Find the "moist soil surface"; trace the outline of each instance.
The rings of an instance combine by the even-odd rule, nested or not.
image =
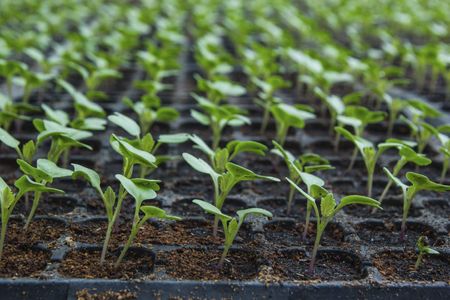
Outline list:
[[[35,219],[31,222],[27,231],[24,230],[24,222],[18,219],[12,219],[8,224],[8,233],[6,238],[7,242],[6,243],[25,245],[36,244],[40,242],[49,243],[53,244],[60,237],[65,233],[67,228],[66,224],[62,221],[55,219],[45,218],[40,219]]]
[[[409,250],[404,252],[394,252],[390,251],[382,252],[374,256],[373,260],[373,264],[386,279],[390,280],[421,281],[433,282],[434,281],[441,281],[448,282],[450,278],[450,260],[449,256],[444,254],[438,255],[425,255],[419,268],[416,271],[414,267],[418,254]]]
[[[105,264],[100,264],[101,250],[74,250],[68,253],[59,266],[58,271],[62,276],[72,278],[82,278],[91,279],[95,278],[124,279],[124,280],[131,279],[143,278],[151,276],[154,260],[151,253],[146,251],[138,251],[130,249],[118,268],[113,267],[118,255],[107,254]]]
[[[160,257],[161,262],[164,266],[168,276],[177,279],[206,280],[249,280],[253,279],[257,276],[260,263],[259,261],[260,257],[255,252],[238,250],[238,251],[230,250],[228,255],[222,268],[218,268],[218,263],[221,256],[221,251],[201,249],[178,249],[173,251],[162,253]]]
[[[310,222],[309,224],[305,242],[302,239],[305,223],[299,223],[289,220],[279,221],[274,221],[269,223],[264,226],[264,234],[267,241],[274,247],[297,246],[304,244],[311,245],[314,243],[316,231],[316,226],[315,222]],[[331,245],[334,246],[343,242],[344,236],[343,230],[336,223],[330,223],[326,228],[321,241],[321,245],[327,246]]]
[[[50,260],[51,255],[49,251],[44,251],[39,249],[35,249],[25,246],[10,246],[6,245],[4,251],[2,258],[0,261],[0,277],[4,278],[27,277],[37,277],[41,276],[41,272],[45,269]]]
[[[344,281],[357,280],[363,277],[360,260],[356,257],[348,253],[342,252],[327,252],[319,251],[313,273],[309,273],[308,267],[309,269],[310,258],[305,256],[304,252],[300,250],[288,250],[275,254],[271,257],[272,261],[272,276],[281,280],[279,281],[328,280],[342,280]]]

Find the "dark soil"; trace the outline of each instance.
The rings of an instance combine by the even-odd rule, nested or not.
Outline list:
[[[450,219],[450,205],[448,201],[449,200],[441,199],[434,199],[425,202],[424,205],[427,209],[429,211],[433,214],[440,217]]]
[[[264,226],[264,235],[267,241],[277,247],[292,246],[298,246],[304,244],[310,245],[314,243],[316,232],[315,227],[316,229],[315,221],[310,221],[305,242],[302,239],[304,228],[304,223],[300,223],[289,220],[285,220],[283,221],[272,221]],[[341,227],[335,223],[330,223],[326,228],[321,241],[321,245],[335,245],[344,241],[344,233]]]
[[[30,225],[28,231],[23,230],[24,223],[21,220],[15,219],[10,220],[8,224],[8,230],[6,238],[7,243],[28,244],[36,244],[41,242],[54,244],[58,238],[62,236],[66,232],[67,225],[62,221],[55,219],[45,218],[47,219],[34,219]]]
[[[407,222],[407,227],[404,241],[400,240],[400,223],[392,223],[372,222],[368,221],[355,225],[355,229],[362,242],[373,245],[388,246],[401,246],[403,245],[414,246],[421,235],[427,236],[432,244],[437,241],[436,233],[429,226],[419,223]]]
[[[137,294],[128,290],[112,291],[95,292],[95,289],[92,290],[85,289],[78,291],[76,294],[77,300],[118,300],[118,299],[122,300],[126,300],[137,299]]]
[[[327,252],[319,251],[318,254],[314,273],[310,274],[308,271],[310,260],[310,258],[305,256],[304,252],[300,250],[294,250],[290,251],[283,251],[272,256],[273,261],[272,266],[273,275],[283,281],[312,280],[331,280],[348,281],[361,279],[363,275],[361,268],[361,263],[359,259],[353,255],[343,252]]]
[[[221,255],[221,251],[213,250],[189,249],[179,249],[161,254],[161,262],[164,266],[167,273],[170,277],[177,279],[206,280],[219,280],[223,279],[238,280],[249,280],[256,277],[260,263],[258,255],[254,252],[240,251],[230,251],[224,264],[222,269],[218,269],[218,262]]]
[[[27,246],[14,246],[6,245],[4,251],[2,259],[0,261],[0,277],[6,278],[17,277],[40,277],[42,272],[50,261],[51,256],[50,252],[31,248]]]
[[[97,250],[75,250],[68,253],[61,263],[58,271],[62,276],[72,278],[98,278],[121,279],[133,279],[146,277],[152,274],[153,268],[154,260],[150,252],[144,251],[138,251],[134,249],[130,249],[118,268],[114,268],[113,264],[117,260],[117,255],[108,254],[104,264],[100,264],[100,259],[101,251]]]
[[[412,251],[400,252],[387,251],[377,254],[373,259],[373,264],[387,280],[424,281],[430,282],[439,281],[443,281],[448,283],[450,276],[450,260],[449,256],[445,254],[435,255],[428,255],[424,256],[421,264],[418,270],[415,270],[414,267],[418,254]]]

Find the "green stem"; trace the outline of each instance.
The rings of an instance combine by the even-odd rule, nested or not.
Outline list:
[[[5,236],[6,238],[7,222],[9,220],[2,219],[1,231],[0,242],[0,261],[2,258],[4,246]]]
[[[33,219],[37,209],[40,199],[42,193],[40,192],[35,192],[33,202],[32,207],[27,219],[26,223],[24,227],[25,231],[26,229],[27,231],[30,224]]]
[[[230,245],[225,245],[220,259],[218,265],[219,268],[222,269],[225,259],[229,251]]]
[[[402,221],[401,225],[400,240],[404,242],[406,230],[406,223],[412,201],[408,200],[407,200],[404,205],[403,210]]]
[[[318,222],[317,227],[316,237],[315,241],[312,256],[309,267],[308,272],[311,274],[315,273],[314,272],[314,268],[316,260],[317,253],[320,243],[321,239],[325,226],[321,226],[320,222],[319,224]]]
[[[372,195],[373,178],[373,171],[374,170],[368,172],[367,182],[367,185],[368,197],[371,197]]]
[[[352,170],[357,156],[358,151],[359,150],[355,147],[353,151],[350,163],[347,170],[349,171]]]
[[[311,212],[312,208],[311,204],[308,201],[307,204],[307,208],[306,215],[305,226],[304,231],[302,236],[303,240],[306,240],[307,236],[308,229],[309,225]]]
[[[290,189],[288,197],[287,210],[287,214],[288,216],[291,212],[291,210],[293,199],[295,194],[295,190],[293,186],[291,185],[290,184]]]
[[[443,183],[444,181],[448,170],[450,159],[450,157],[446,157],[445,159],[444,157],[442,172],[441,171],[440,182]]]
[[[262,135],[266,130],[268,125],[270,114],[270,106],[267,102],[264,108],[264,112],[262,121],[261,125],[260,132]]]
[[[414,269],[417,270],[418,270],[419,266],[420,266],[423,254],[424,253],[420,252],[419,253],[418,257],[415,263]]]
[[[283,124],[279,127],[279,129],[277,133],[277,139],[280,145],[282,146],[284,145],[287,134],[289,127]]]

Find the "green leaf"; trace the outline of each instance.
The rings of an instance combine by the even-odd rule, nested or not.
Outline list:
[[[274,217],[273,216],[273,214],[267,210],[259,208],[247,208],[249,209],[239,210],[236,212],[239,218],[240,223],[244,222],[248,215],[261,215],[270,218]]]
[[[272,106],[271,111],[278,123],[285,124],[290,127],[303,128],[305,125],[305,120],[316,118],[314,114],[298,109],[294,106],[282,103],[277,105]]]
[[[133,136],[138,137],[140,136],[141,132],[140,126],[132,119],[118,112],[114,112],[116,113],[113,115],[108,116],[108,120],[120,127],[128,133]]]
[[[72,174],[73,179],[81,177],[88,181],[91,185],[93,187],[101,194],[102,194],[100,183],[101,182],[100,177],[97,172],[89,168],[82,166],[78,164],[73,164],[72,162],[72,166],[75,168]]]
[[[171,122],[175,120],[179,117],[179,113],[176,109],[169,107],[160,107],[162,108],[158,108],[156,112],[156,119],[161,122],[165,122],[166,123]]]
[[[195,144],[194,147],[195,148],[200,150],[204,153],[209,157],[211,158],[214,156],[215,152],[198,136],[194,134],[189,136],[190,140]]]
[[[46,159],[38,159],[37,162],[37,168],[41,170],[42,170],[48,174],[53,178],[59,178],[64,177],[71,176],[73,172],[70,170],[63,168],[59,167],[53,162]]]
[[[156,158],[150,153],[139,149],[135,147],[123,139],[117,137],[116,135],[112,134],[111,137],[110,142],[115,151],[127,158],[132,160],[134,162],[146,166],[155,168],[156,166],[154,163],[156,162]]]
[[[58,189],[47,187],[44,184],[38,183],[30,179],[27,175],[24,175],[17,180],[16,181],[14,185],[18,188],[20,196],[26,193],[31,191],[36,192],[42,192],[57,193],[64,194],[64,191]]]
[[[22,148],[22,152],[23,156],[26,161],[32,161],[34,154],[35,156],[36,149],[35,142],[34,144],[33,140],[29,140]]]
[[[406,146],[405,146],[400,149],[399,154],[403,157],[408,161],[413,163],[419,166],[425,166],[431,164],[432,161],[423,154],[419,154],[417,153],[412,149]]]
[[[235,178],[236,181],[242,181],[247,180],[245,181],[254,180],[268,180],[277,182],[281,181],[279,179],[274,177],[268,176],[259,175],[250,170],[238,165],[231,162],[228,162],[225,167]]]
[[[178,133],[176,134],[168,134],[160,135],[158,141],[159,143],[172,144],[178,144],[186,142],[189,138],[189,134],[183,133]]]
[[[15,197],[11,190],[8,186],[1,188],[0,189],[0,206],[2,214],[3,217],[3,212],[5,209],[9,209],[14,202],[15,201]],[[3,220],[3,219],[0,221],[5,222],[8,220]]]
[[[145,214],[145,218],[147,219],[152,218],[164,219],[171,220],[181,220],[181,218],[179,217],[167,214],[163,209],[153,206],[147,205],[145,206],[143,206],[139,209]]]
[[[32,166],[30,164],[23,160],[19,159],[17,159],[17,163],[23,173],[30,176],[34,178],[35,180],[40,181],[44,180],[48,182],[52,182],[53,181],[53,177],[44,170],[39,169]]]
[[[322,216],[327,218],[333,215],[335,207],[336,207],[336,202],[334,198],[333,194],[329,193],[324,197],[322,197],[320,205],[321,215]]]
[[[191,110],[191,116],[201,124],[207,126],[211,125],[210,124],[210,120],[208,116],[195,110]]]
[[[314,184],[312,184],[309,189],[310,189],[310,195],[315,199],[319,199],[327,196],[329,193],[326,189],[321,186]]]
[[[262,156],[264,156],[266,151],[269,149],[264,145],[260,143],[252,141],[241,141],[235,140],[237,141],[231,141],[227,143],[226,147],[231,156],[232,157],[233,157],[240,153],[247,152],[253,153]]]
[[[379,209],[382,209],[380,205],[379,201],[373,199],[369,197],[357,195],[350,195],[342,198],[338,206],[339,209],[345,206],[352,204],[357,204],[370,206],[375,207]]]
[[[450,185],[439,184],[432,181],[426,176],[424,175],[412,172],[407,172],[406,174],[406,178],[411,182],[416,189],[417,190],[427,190],[431,191],[442,192],[450,190]]]
[[[307,193],[296,184],[288,178],[286,177],[285,179],[298,191],[307,199],[307,201],[314,205],[316,205],[315,199]]]
[[[70,122],[69,117],[67,113],[61,110],[55,110],[45,104],[41,104],[43,105],[41,106],[45,113],[47,118],[62,125],[63,126],[67,126],[69,123]]]
[[[140,207],[143,201],[156,198],[157,196],[156,192],[153,189],[149,188],[149,184],[144,184],[141,182],[130,179],[127,178],[119,174],[114,175],[120,182],[127,192],[131,195],[132,195],[136,202],[136,206]]]
[[[196,199],[195,198],[192,202],[198,205],[204,210],[208,213],[215,215],[216,215],[220,218],[226,220],[230,220],[233,218],[229,216],[222,213],[218,208],[211,204],[202,200]]]
[[[21,143],[6,131],[4,129],[0,128],[0,141],[4,143],[6,145],[11,148],[16,149],[19,147],[20,144]]]

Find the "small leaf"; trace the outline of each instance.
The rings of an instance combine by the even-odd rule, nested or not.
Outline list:
[[[176,109],[169,107],[160,107],[162,108],[158,108],[156,112],[156,119],[161,122],[165,122],[166,123],[171,122],[175,120],[179,117],[179,113]]]
[[[70,170],[63,168],[59,167],[53,162],[46,159],[38,159],[37,161],[37,165],[38,169],[42,170],[48,174],[53,178],[59,178],[64,177],[71,176],[73,172]]]
[[[69,123],[70,122],[69,117],[67,113],[61,110],[55,110],[45,104],[41,104],[43,105],[41,106],[45,113],[47,118],[64,126],[67,126]]]
[[[424,175],[412,172],[407,172],[406,174],[406,178],[411,182],[416,189],[417,190],[427,190],[431,191],[442,192],[450,190],[450,185],[439,184],[432,181],[427,177]]]
[[[192,202],[198,205],[204,210],[208,213],[215,215],[216,215],[220,218],[222,218],[226,220],[230,220],[233,218],[229,216],[222,213],[218,208],[211,204],[202,200],[196,199],[195,198]]]
[[[49,174],[43,170],[36,168],[32,166],[24,160],[19,159],[18,158],[17,163],[19,166],[21,171],[25,174],[30,176],[34,178],[35,180],[40,181],[44,180],[48,182],[52,182],[53,181],[53,177]]]
[[[183,133],[178,133],[176,134],[168,134],[160,135],[158,141],[159,143],[174,144],[178,144],[186,142],[189,138],[189,134]]]
[[[108,120],[120,127],[128,133],[133,136],[138,137],[140,136],[141,132],[140,126],[132,119],[127,116],[117,112],[114,113],[116,114],[108,116]]]
[[[262,156],[264,156],[266,151],[269,149],[264,145],[260,143],[252,141],[241,141],[235,140],[237,141],[232,141],[228,143],[227,143],[226,147],[231,155],[233,157],[240,153],[247,152],[253,153]]]
[[[73,178],[77,178],[82,177],[88,181],[91,185],[93,187],[101,194],[102,194],[102,192],[100,184],[100,177],[97,172],[89,168],[82,166],[78,164],[71,164],[74,168],[72,175]]]
[[[348,205],[353,204],[358,204],[370,206],[375,207],[379,209],[382,209],[379,202],[369,197],[357,195],[349,195],[351,196],[346,196],[342,198],[340,202],[338,207],[341,208]]]
[[[24,175],[17,180],[16,181],[14,185],[18,188],[20,195],[22,195],[26,193],[31,191],[36,192],[47,192],[64,194],[64,191],[58,189],[47,187],[44,184],[38,183],[30,179],[27,175]]]
[[[146,184],[142,184],[142,182],[138,182],[131,179],[129,179],[119,174],[116,174],[115,177],[117,178],[128,193],[133,196],[133,197],[136,201],[136,206],[140,207],[141,203],[145,200],[148,200],[156,198],[157,196],[156,192],[152,189]]]
[[[21,143],[6,131],[4,129],[0,128],[0,141],[4,143],[6,145],[11,148],[16,149],[19,147],[20,144]]]
[[[145,214],[145,218],[154,218],[172,220],[181,220],[181,218],[179,217],[167,214],[163,209],[153,206],[147,205],[145,206],[143,206],[139,209]]]
[[[153,164],[156,162],[156,158],[150,153],[139,149],[135,147],[123,139],[119,138],[112,133],[110,141],[115,151],[136,163],[149,167],[157,167]]]
[[[236,212],[238,216],[241,223],[244,222],[248,215],[261,215],[270,218],[274,217],[273,216],[273,214],[267,210],[259,208],[247,208],[249,209],[239,210]]]
[[[333,196],[333,194],[329,193],[326,196],[321,199],[320,205],[321,215],[324,217],[329,217],[333,215],[335,207],[336,207],[336,202]]]
[[[239,181],[260,180],[268,180],[277,182],[281,181],[279,179],[274,177],[268,176],[259,175],[250,170],[233,163],[229,162],[226,165],[226,169],[237,179],[234,179]]]

